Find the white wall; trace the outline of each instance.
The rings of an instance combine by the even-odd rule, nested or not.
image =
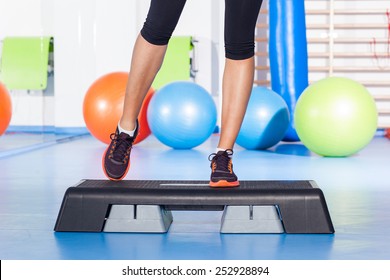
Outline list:
[[[11,36],[51,36],[54,32],[53,12],[54,2],[50,0],[0,0],[0,51],[1,49],[1,41],[4,37]],[[15,91],[11,92],[13,108],[13,113],[10,125],[35,126],[50,126],[54,125],[54,96],[45,96],[40,92]]]
[[[53,125],[61,130],[81,127],[85,127],[82,115],[82,104],[85,93],[91,83],[103,74],[114,71],[128,71],[134,42],[148,11],[149,1],[143,0],[69,0],[65,1],[55,0],[0,0],[0,40],[7,36],[33,36],[52,35],[54,39],[55,87],[54,96],[44,96],[36,92],[33,96],[26,93],[11,93],[14,100],[14,110],[11,125]],[[219,82],[219,65],[214,64],[220,60],[219,55],[212,51],[212,47],[216,48],[220,37],[219,26],[214,16],[219,5],[214,4],[220,1],[200,0],[188,0],[174,35],[192,35],[197,41],[197,67],[199,71],[195,81],[203,86],[214,95],[218,94]],[[47,113],[42,112],[42,108],[50,108]],[[36,103],[43,104],[37,107]]]
[[[127,71],[129,66],[131,50],[136,34],[134,14],[136,10],[135,1],[121,0],[106,1],[102,0],[90,0],[86,1],[70,0],[65,1],[55,0],[55,35],[55,89],[55,126],[60,127],[79,127],[84,125],[82,113],[82,105],[85,93],[90,85],[100,76],[109,72],[118,71]]]

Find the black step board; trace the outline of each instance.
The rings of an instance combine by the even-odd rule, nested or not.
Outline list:
[[[335,233],[322,190],[316,186],[315,182],[310,180],[292,181],[240,181],[240,187],[232,188],[210,188],[207,181],[144,180],[126,180],[115,182],[104,180],[82,180],[78,185],[68,188],[64,197],[54,230],[70,232],[101,232],[110,209],[111,205],[159,205],[171,210],[222,210],[224,206],[245,205],[274,205],[278,207],[286,233]]]

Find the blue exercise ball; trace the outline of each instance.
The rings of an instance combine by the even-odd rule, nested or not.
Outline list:
[[[179,81],[170,83],[164,86],[157,91],[152,98],[148,107],[147,115],[148,123],[152,132],[159,141],[166,145],[175,149],[190,149],[201,144],[209,138],[215,129],[217,118],[217,111],[215,103],[208,91],[196,83],[184,81]]]
[[[290,115],[287,104],[281,96],[267,88],[258,86],[253,88],[244,119],[236,141],[237,144],[247,149],[266,149],[275,145],[284,138],[290,122]]]

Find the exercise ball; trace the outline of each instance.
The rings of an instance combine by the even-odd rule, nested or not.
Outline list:
[[[297,132],[303,144],[310,150],[322,156],[337,157],[343,157],[351,155],[359,151],[369,143],[375,134],[377,127],[377,121],[378,115],[376,105],[374,100],[368,91],[364,86],[357,82],[348,78],[334,77],[330,77],[321,80],[309,86],[302,94],[297,103],[295,113],[295,124]]]
[[[193,82],[181,81],[176,81],[168,84],[159,89],[152,98],[148,107],[147,114],[148,123],[152,132],[159,141],[166,145],[175,149],[190,149],[199,145],[209,138],[215,129],[217,117],[217,112],[215,104],[210,94],[201,86]]]
[[[118,123],[122,114],[124,99],[128,77],[128,73],[124,72],[114,72],[105,75],[97,79],[88,89],[83,101],[83,115],[87,128],[93,136],[104,143],[108,144],[111,142],[110,135],[111,133],[115,132]],[[147,122],[147,118],[146,114],[148,105],[153,94],[154,90],[151,88],[147,94],[142,105],[138,118],[140,125],[139,133],[134,143],[138,143],[145,139],[151,132]]]
[[[2,135],[6,130],[7,129],[11,119],[12,113],[12,104],[10,96],[8,92],[8,91],[4,85],[0,83],[0,135]]]
[[[281,96],[268,88],[258,86],[253,88],[249,101],[245,116],[236,141],[237,144],[247,149],[266,149],[278,143],[284,137],[290,122],[290,116],[287,104]]]

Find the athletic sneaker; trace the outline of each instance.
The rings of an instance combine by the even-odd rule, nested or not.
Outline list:
[[[232,160],[230,156],[233,155],[233,151],[230,149],[223,151],[218,151],[218,153],[214,153],[209,155],[209,159],[211,162],[211,166],[210,164],[211,170],[210,183],[209,183],[211,187],[235,187],[239,186],[239,182],[237,177],[233,171],[233,167]]]
[[[117,181],[122,180],[126,175],[129,169],[130,165],[130,155],[133,143],[138,133],[139,124],[137,119],[136,125],[136,129],[132,138],[127,133],[119,133],[118,127],[115,132],[110,135],[112,141],[106,150],[103,156],[103,170],[105,174],[110,180]]]

